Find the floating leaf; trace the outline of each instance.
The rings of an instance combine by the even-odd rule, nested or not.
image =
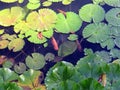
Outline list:
[[[75,1],[73,0],[62,0],[62,4],[64,5],[68,5],[71,4],[72,1]]]
[[[110,53],[113,58],[120,58],[120,50],[116,48],[112,48],[114,49],[111,49]]]
[[[79,14],[81,19],[86,22],[92,22],[93,19],[93,22],[97,22],[95,23],[100,22],[103,20],[104,20],[105,13],[104,9],[100,6],[95,4],[88,4],[84,5],[79,11]]]
[[[34,11],[32,11],[32,12],[28,14],[27,19],[26,18],[29,27],[34,30],[41,31],[45,30],[49,30],[53,29],[54,25],[56,22],[57,17],[56,13],[52,10],[47,8],[42,8],[44,9],[39,9],[39,11],[38,12]],[[36,22],[33,22],[34,21]]]
[[[32,53],[32,56],[27,56],[26,61],[25,59],[26,63],[26,64],[29,68],[37,70],[43,68],[46,62],[45,63],[45,59],[43,55],[38,53]]]
[[[9,50],[13,50],[13,52],[15,52],[19,51],[23,48],[25,43],[23,39],[19,38],[17,38],[13,40],[9,43],[8,48]]]
[[[114,41],[116,46],[120,48],[120,36],[118,39],[117,37]]]
[[[66,12],[66,13],[65,17],[62,13],[59,13],[58,16],[57,21],[55,27],[57,31],[57,32],[66,33],[75,32],[79,30],[82,24],[82,22],[80,18],[76,13],[72,12]]]
[[[120,9],[120,8],[113,8],[109,10],[106,14],[105,18],[109,24],[113,25],[114,26],[120,26],[120,11],[119,13]]]
[[[120,1],[118,0],[104,0],[105,3],[111,6],[116,7],[120,7]]]
[[[16,22],[20,21],[22,18],[23,20],[23,18],[25,14],[22,8],[20,7],[15,6],[13,7],[9,9],[9,8],[1,10],[0,13],[0,25],[5,26],[10,26],[16,24]]]
[[[54,60],[55,56],[53,53],[47,53],[45,56],[45,60],[50,61]]]
[[[85,39],[86,37],[88,41],[95,43],[99,43],[103,42],[109,38],[110,31],[108,26],[104,23],[100,23],[96,24],[92,23],[94,24],[90,24],[85,27],[83,31],[83,36]]]
[[[32,10],[37,9],[39,8],[41,4],[39,3],[30,3],[30,1],[27,5],[27,8]]]
[[[18,76],[15,72],[10,70],[11,69],[5,68],[0,68],[0,77],[1,81],[0,79],[1,82],[0,83],[5,83],[9,82],[13,80],[17,80]]]
[[[7,47],[9,43],[9,41],[7,40],[1,40],[0,43],[0,49],[3,49]]]
[[[65,41],[67,42],[63,42],[59,47],[58,54],[58,56],[64,57],[67,56],[71,54],[77,49],[77,45],[76,42],[69,41]]]
[[[35,71],[31,69],[29,69],[29,70],[24,72],[23,74],[19,76],[18,83],[18,85],[22,86],[26,86],[32,89],[33,90],[37,90],[37,89],[36,89],[39,84],[39,77],[41,74],[41,72],[39,71]],[[38,90],[41,90],[39,88]]]
[[[4,34],[0,37],[4,40],[10,40],[10,41],[17,38],[16,34],[11,35],[7,34]]]
[[[35,3],[39,3],[41,1],[39,0],[28,0],[29,2],[35,4]]]
[[[53,3],[49,1],[45,1],[41,4],[44,6],[51,6],[52,4]]]
[[[23,0],[18,0],[18,3],[23,3],[25,1]]]
[[[88,78],[83,80],[80,82],[81,89],[79,90],[105,90],[103,86],[96,80],[92,78]]]
[[[2,2],[9,3],[13,3],[19,0],[0,0]]]
[[[51,68],[50,69],[47,73],[45,80],[45,84],[47,88],[47,90],[75,90],[77,89],[72,89],[71,85],[74,86],[73,83],[69,85],[69,84],[71,81],[70,80],[75,71],[73,65],[71,63],[63,61],[64,62],[60,62],[55,65]],[[71,89],[67,89],[68,88],[70,88],[71,87]]]
[[[25,71],[26,71],[26,65],[25,64],[20,62],[19,65],[15,64],[14,66],[14,70],[16,73],[21,74]]]
[[[104,0],[92,0],[94,4],[98,4],[103,5],[105,4]]]
[[[14,65],[13,64],[12,62],[7,60],[7,61],[4,62],[2,66],[5,68],[10,68]]]
[[[74,34],[70,34],[68,38],[68,40],[69,40],[73,41],[78,39],[78,35]]]

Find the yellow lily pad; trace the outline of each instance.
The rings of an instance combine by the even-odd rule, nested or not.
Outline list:
[[[7,47],[9,43],[9,41],[7,40],[1,40],[0,43],[0,49],[3,49]]]

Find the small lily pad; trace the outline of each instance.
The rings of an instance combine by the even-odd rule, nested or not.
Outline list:
[[[114,41],[116,46],[120,48],[120,36],[118,39],[117,37]]]
[[[68,38],[68,40],[69,40],[73,41],[78,39],[78,35],[74,34],[70,34]]]
[[[84,5],[79,11],[79,14],[81,19],[86,22],[92,22],[92,21],[97,23],[98,22],[102,22],[100,21],[104,20],[105,13],[104,9],[100,6],[96,4],[88,4]]]
[[[45,1],[41,4],[44,6],[51,6],[52,4],[53,3],[49,1]]]
[[[19,62],[19,65],[15,64],[14,67],[14,71],[19,74],[22,74],[25,70],[26,72],[26,65],[23,63]]]
[[[120,1],[118,0],[104,0],[105,3],[111,6],[116,7],[120,7]]]
[[[3,34],[4,33],[4,29],[0,29],[0,34]]]
[[[2,66],[5,68],[11,68],[13,65],[14,64],[10,61],[8,60],[4,62]]]
[[[43,68],[46,62],[45,63],[45,59],[43,55],[39,53],[32,53],[32,56],[27,56],[26,61],[25,59],[26,63],[26,64],[29,68],[37,70]]]
[[[19,0],[0,0],[2,2],[9,3],[13,3]]]
[[[30,3],[30,1],[27,5],[27,8],[33,10],[39,8],[41,4],[39,3]]]
[[[53,53],[47,53],[45,56],[45,60],[47,61],[51,61],[54,60],[55,56]]]
[[[72,1],[75,1],[73,0],[63,0],[62,3],[63,5],[67,5],[71,4]]]
[[[17,38],[13,40],[8,44],[8,49],[10,50],[14,50],[12,51],[15,52],[19,51],[23,48],[25,43],[23,39],[19,38]]]
[[[9,43],[9,41],[7,40],[1,40],[0,43],[0,49],[3,49],[7,47]]]

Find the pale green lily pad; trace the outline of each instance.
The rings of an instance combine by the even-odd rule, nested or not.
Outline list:
[[[10,60],[8,60],[6,61],[1,65],[5,68],[10,68],[14,65],[13,64]]]
[[[7,39],[5,40],[10,40],[10,41],[17,38],[16,34],[11,35],[7,34],[4,34],[0,37],[4,40]]]
[[[0,34],[3,34],[4,33],[4,29],[0,29]]]
[[[116,7],[120,7],[120,1],[118,0],[104,0],[105,3],[111,6]]]
[[[109,10],[106,14],[105,18],[108,23],[114,26],[120,26],[120,8],[113,8]]]
[[[18,3],[23,3],[25,1],[23,0],[18,0]]]
[[[94,4],[98,4],[103,5],[105,4],[104,0],[92,0]]]
[[[0,49],[4,49],[7,48],[7,47],[9,43],[9,41],[7,40],[1,40],[0,43]]]
[[[64,57],[67,56],[71,54],[77,49],[77,45],[76,42],[69,41],[65,41],[67,42],[63,42],[59,47],[58,54],[58,56]]]
[[[42,5],[39,3],[30,3],[30,1],[27,5],[27,8],[33,10],[37,9]]]
[[[114,48],[110,50],[110,53],[113,58],[120,58],[120,50],[116,48]]]
[[[17,38],[11,41],[10,42],[8,45],[8,49],[10,50],[14,50],[12,51],[15,52],[19,51],[23,48],[25,44],[24,40],[20,38]]]
[[[32,12],[28,14],[26,21],[27,21],[29,27],[34,30],[41,31],[45,30],[49,30],[53,29],[54,26],[56,22],[57,17],[56,13],[52,10],[47,8],[42,8],[44,9],[39,9],[38,12],[34,11],[32,11]]]
[[[26,65],[31,69],[38,70],[38,69],[42,69],[44,66],[46,62],[45,63],[45,59],[43,55],[39,53],[32,53],[32,56],[27,56],[26,60],[24,61],[26,61]]]
[[[13,7],[9,9],[9,8],[1,10],[0,13],[0,25],[5,26],[10,26],[16,24],[16,22],[21,21],[19,20],[23,19],[25,14],[23,9],[20,7],[15,6]]]
[[[114,41],[116,46],[120,48],[120,37],[117,38],[116,37]]]
[[[68,5],[72,3],[72,1],[75,1],[73,0],[63,0],[62,3],[64,5]]]
[[[48,1],[46,1],[41,4],[44,6],[51,6],[52,4],[52,2]]]
[[[47,53],[45,56],[45,60],[47,61],[51,61],[54,60],[55,56],[53,53]]]
[[[36,44],[41,44],[46,42],[48,40],[44,37],[44,35],[42,39],[39,39],[38,36],[38,32],[37,32],[33,30],[30,30],[25,33],[25,37],[28,37],[28,41],[29,41]]]
[[[34,4],[39,3],[40,3],[40,0],[28,0],[29,2]]]
[[[79,11],[79,14],[81,19],[86,22],[93,22],[91,21],[98,23],[96,22],[100,22],[104,20],[105,13],[104,9],[100,6],[95,4],[88,4],[84,5]]]
[[[76,34],[70,34],[68,38],[68,40],[69,40],[73,41],[78,39],[78,35]]]
[[[9,3],[13,3],[19,0],[0,0],[2,2]]]
[[[88,25],[84,28],[83,32],[83,36],[85,39],[86,37],[88,41],[94,43],[100,43],[108,39],[109,37],[110,31],[108,25],[104,23],[100,23],[96,24],[93,23]]]
[[[57,32],[66,33],[75,32],[79,30],[82,24],[82,20],[80,19],[79,15],[75,14],[77,13],[71,12],[66,12],[66,13],[65,17],[62,13],[59,13],[58,16],[57,21],[55,27]]]
[[[19,62],[19,65],[15,64],[14,67],[14,71],[19,74],[22,74],[25,70],[26,72],[26,65],[23,63]]]

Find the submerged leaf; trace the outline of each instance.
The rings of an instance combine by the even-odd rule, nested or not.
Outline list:
[[[109,24],[113,25],[114,26],[120,26],[120,8],[113,8],[109,10],[106,14],[105,18]]]
[[[24,40],[20,38],[17,38],[13,40],[9,43],[8,48],[9,50],[13,50],[13,52],[15,52],[19,51],[23,48],[25,44]]]
[[[73,53],[77,48],[77,46],[76,42],[68,41],[64,42],[60,45],[58,52],[58,56],[64,57],[69,55]]]
[[[93,22],[91,21],[98,23],[96,22],[100,22],[100,21],[104,20],[105,13],[104,9],[100,6],[95,4],[88,4],[84,5],[79,11],[79,14],[81,19],[86,22]]]
[[[26,61],[25,59],[26,63],[26,64],[29,68],[34,69],[36,70],[41,69],[43,68],[46,62],[45,63],[45,59],[43,55],[38,53],[32,53],[32,56],[27,56]]]
[[[66,13],[65,17],[62,13],[59,13],[58,16],[57,21],[55,27],[57,31],[57,32],[66,33],[75,32],[79,30],[82,24],[82,20],[80,19],[79,15],[75,14],[77,13],[71,12],[66,12]]]

